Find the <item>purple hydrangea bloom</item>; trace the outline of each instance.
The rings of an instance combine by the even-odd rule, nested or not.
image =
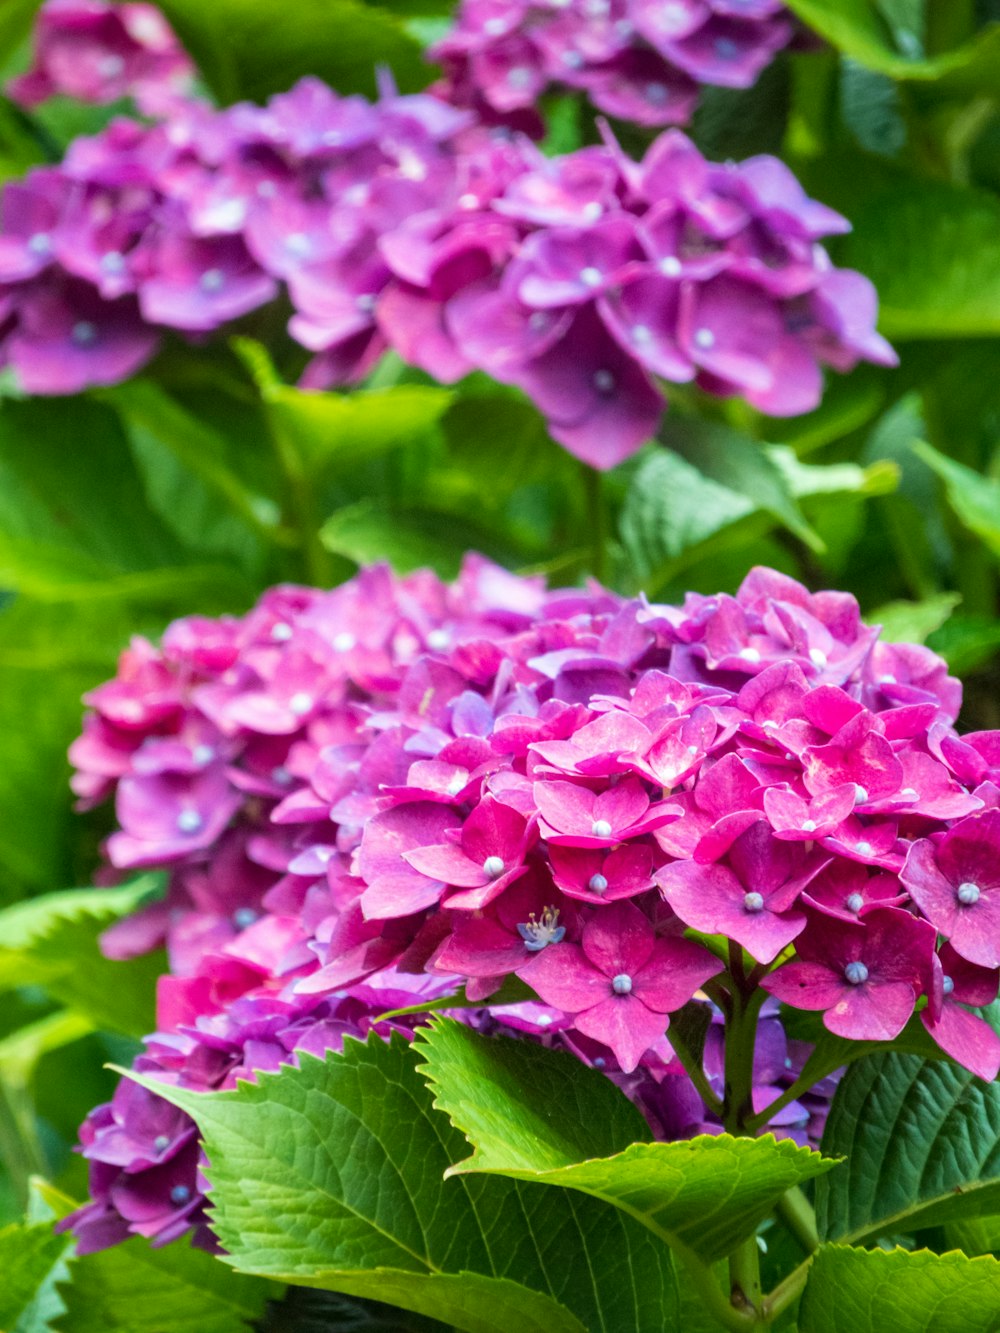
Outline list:
[[[375,102],[339,96],[314,78],[258,107],[242,104],[218,111],[190,97],[173,104],[150,124],[116,118],[101,134],[73,141],[61,166],[38,169],[4,189],[0,235],[0,354],[29,392],[66,393],[127,378],[155,353],[163,329],[198,339],[274,301],[284,285],[293,308],[288,332],[313,354],[301,381],[307,390],[354,384],[369,374],[387,347],[446,384],[477,368],[524,391],[544,414],[552,437],[596,468],[614,467],[656,435],[667,403],[659,381],[697,384],[712,395],[740,395],[766,413],[789,415],[812,409],[821,399],[823,365],[847,371],[861,359],[892,365],[895,355],[875,331],[876,296],[863,276],[833,268],[820,240],[845,229],[844,219],[806,196],[788,169],[771,157],[714,165],[679,131],[667,131],[636,164],[611,140],[552,160],[523,136],[494,134],[470,114],[427,94],[403,97],[386,85]],[[815,635],[812,651],[836,651],[831,636]],[[511,18],[507,10],[483,19],[483,30]],[[772,15],[723,22],[784,23]]]

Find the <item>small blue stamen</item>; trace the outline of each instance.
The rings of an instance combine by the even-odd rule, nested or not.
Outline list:
[[[540,952],[550,944],[560,942],[566,934],[566,928],[558,924],[559,910],[545,907],[537,920],[533,912],[529,917],[528,922],[518,924],[516,928],[524,941],[526,950],[532,952]]]
[[[615,994],[623,996],[630,994],[633,988],[633,982],[631,977],[627,974],[622,973],[615,976],[612,980],[612,989]]]

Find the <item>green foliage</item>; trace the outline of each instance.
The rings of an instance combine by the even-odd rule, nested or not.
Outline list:
[[[435,1103],[469,1139],[476,1152],[450,1173],[482,1172],[578,1190],[619,1208],[665,1241],[691,1251],[708,1262],[724,1257],[749,1237],[785,1191],[834,1167],[837,1163],[787,1141],[710,1136],[675,1143],[649,1142],[649,1132],[630,1103],[599,1072],[582,1068],[577,1059],[506,1038],[485,1039],[459,1023],[436,1020],[431,1028],[421,1031],[416,1042],[425,1062],[421,1067],[434,1089]]]
[[[879,289],[881,330],[891,339],[969,338],[1000,333],[998,298],[1000,294],[1000,201],[991,193],[941,182],[907,181],[870,195],[852,215],[853,233],[842,245],[837,258],[869,276]],[[1000,48],[998,44],[996,69],[1000,72]]]
[[[817,1221],[822,1238],[855,1242],[879,1236],[911,1233],[918,1229],[1000,1212],[1000,1084],[987,1085],[950,1062],[925,1062],[912,1055],[885,1053],[870,1056],[851,1065],[838,1088],[823,1138],[823,1152],[848,1158],[841,1169],[816,1181]]]
[[[1000,1305],[1000,1263],[991,1258],[969,1258],[957,1253],[939,1255],[926,1251],[910,1252],[901,1249],[868,1251],[837,1245],[823,1245],[813,1260],[799,1318],[800,1333],[898,1333],[995,1333]]]
[[[229,1093],[198,1094],[157,1083],[150,1085],[194,1116],[205,1140],[212,1190],[212,1223],[234,1266],[243,1271],[388,1302],[476,1333],[507,1333],[515,1327],[536,1333],[617,1333],[624,1327],[655,1327],[682,1307],[669,1253],[636,1222],[595,1199],[507,1180],[464,1175],[446,1181],[445,1172],[463,1155],[464,1139],[431,1104],[431,1094],[415,1071],[413,1049],[396,1037],[389,1045],[373,1038],[364,1046],[349,1040],[342,1055],[329,1055],[325,1062],[303,1055],[300,1069],[287,1068]]]
[[[3,1274],[3,1281],[0,1285],[0,1328],[6,1333],[49,1333],[39,1298],[68,1247],[67,1239],[54,1234],[50,1223],[42,1222],[28,1225],[10,1225],[0,1230],[0,1270]]]
[[[842,52],[869,68],[898,80],[936,85],[945,93],[995,93],[1000,87],[1000,30],[993,26],[962,47],[933,59],[920,59],[918,42],[900,42],[900,27],[893,31],[871,0],[787,0],[788,7]]]
[[[147,875],[122,888],[73,890],[32,899],[0,911],[0,990],[36,984],[77,1014],[89,1019],[95,1026],[139,1037],[156,1026],[153,1004],[155,978],[163,969],[163,955],[151,954],[124,964],[103,958],[96,941],[103,930],[150,898],[158,883],[156,877]]]
[[[72,1261],[69,1281],[59,1288],[66,1311],[55,1321],[53,1333],[245,1333],[250,1321],[261,1315],[268,1297],[276,1293],[273,1284],[234,1273],[206,1251],[192,1248],[186,1241],[155,1249],[138,1236],[117,1248]]]
[[[275,92],[285,91],[299,78],[311,74],[323,79],[343,93],[374,93],[376,65],[388,65],[403,92],[417,90],[429,81],[430,68],[422,62],[420,46],[393,13],[394,5],[378,6],[355,0],[294,0],[283,7],[279,23],[270,8],[250,0],[217,0],[209,6],[197,0],[162,0],[161,6],[215,94],[223,103],[245,98],[260,100]]]

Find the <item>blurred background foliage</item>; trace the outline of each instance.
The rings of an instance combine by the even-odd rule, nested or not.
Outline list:
[[[448,390],[390,357],[351,395],[305,393],[294,387],[304,355],[283,332],[287,312],[276,306],[242,321],[235,337],[194,348],[175,341],[139,379],[73,399],[27,399],[0,374],[0,1071],[0,1222],[22,1215],[34,1171],[81,1198],[84,1164],[69,1152],[79,1120],[113,1085],[102,1063],[130,1058],[135,1037],[152,1027],[154,958],[102,973],[96,936],[155,886],[148,881],[90,894],[87,908],[55,891],[89,883],[108,813],[72,814],[65,750],[80,726],[82,693],[108,676],[131,634],[156,635],[177,614],[242,612],[274,581],[336,582],[374,558],[453,574],[466,547],[561,583],[592,575],[620,590],[670,600],[693,590],[734,589],[751,564],[768,563],[817,586],[848,588],[889,637],[930,643],[966,681],[965,729],[1000,726],[1000,619],[1000,1],[979,0],[788,0],[822,41],[782,55],[750,92],[707,89],[692,132],[705,153],[721,159],[775,151],[794,168],[810,194],[844,212],[855,228],[831,247],[835,262],[862,270],[881,292],[881,330],[900,351],[901,368],[830,376],[822,407],[802,418],[770,421],[746,407],[675,388],[662,436],[617,470],[599,477],[549,440],[540,417],[522,396],[477,374]],[[342,91],[373,92],[375,62],[389,64],[405,90],[431,81],[421,48],[448,23],[445,0],[285,0],[163,0],[162,7],[199,64],[206,91],[222,102],[267,96],[314,72]],[[29,114],[0,97],[0,178],[60,157],[73,135],[96,130],[118,111],[56,100]],[[25,67],[36,0],[5,0],[0,7],[0,70],[5,78]],[[569,97],[549,102],[552,152],[595,140],[593,112]],[[618,127],[631,151],[646,143],[634,127]],[[49,1198],[35,1215],[59,1211]]]

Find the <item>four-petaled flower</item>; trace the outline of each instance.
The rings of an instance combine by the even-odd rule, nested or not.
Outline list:
[[[545,1002],[572,1014],[575,1029],[610,1047],[625,1073],[635,1069],[645,1051],[662,1036],[668,1025],[668,1014],[683,1006],[703,983],[723,970],[719,961],[700,945],[679,938],[658,938],[646,916],[627,901],[609,907],[585,925],[580,945],[564,942],[546,948],[517,972]]]

